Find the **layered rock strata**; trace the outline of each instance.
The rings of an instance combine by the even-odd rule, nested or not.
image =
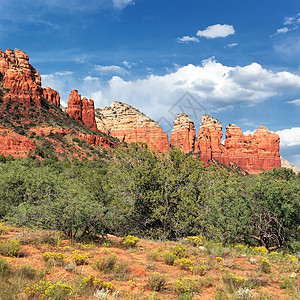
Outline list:
[[[0,154],[2,154],[6,157],[10,155],[11,155],[16,158],[21,157],[25,157],[28,155],[29,151],[34,149],[36,145],[28,138],[24,136],[0,127]]]
[[[239,127],[235,125],[228,125],[226,128],[226,134],[225,145],[230,161],[236,164],[243,169],[251,173],[253,173],[280,167],[281,165],[279,150],[279,145],[280,139],[278,135],[269,131],[267,127],[261,126],[254,132],[253,137],[250,133],[247,137],[244,135]]]
[[[41,78],[39,73],[29,62],[29,58],[26,53],[18,49],[12,50],[8,49],[4,52],[0,49],[0,78],[4,91],[3,102],[16,101],[22,103],[27,107],[28,107],[34,104],[40,107],[42,106],[41,96],[43,96],[55,105],[59,106],[59,93],[49,88],[42,89],[41,84]]]
[[[173,123],[173,128],[170,135],[170,143],[172,147],[175,147],[181,149],[184,153],[189,153],[194,151],[195,141],[196,130],[195,129],[194,123],[186,114],[182,113],[180,113],[176,118]]]
[[[79,95],[77,90],[73,89],[70,94],[68,102],[67,114],[68,113],[70,117],[79,122],[84,124],[90,128],[94,130],[97,130],[97,126],[95,118],[95,116],[94,101],[91,99],[89,100],[86,98],[81,99],[81,95],[80,94]]]
[[[129,105],[118,101],[113,101],[110,106],[100,109],[96,109],[95,111],[97,126],[98,130],[105,132],[117,138],[121,141],[129,144],[133,142],[146,142],[150,150],[157,150],[163,152],[167,152],[170,148],[167,134],[158,124],[136,109]]]

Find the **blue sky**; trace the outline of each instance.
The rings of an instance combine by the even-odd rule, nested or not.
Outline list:
[[[220,0],[80,0],[0,0],[0,49],[21,49],[29,55],[31,64],[42,74],[42,84],[58,90],[63,102],[67,102],[70,91],[75,88],[84,96],[94,99],[97,107],[104,107],[117,100],[131,104],[160,123],[166,131],[170,131],[175,114],[183,110],[191,116],[198,130],[202,110],[220,120],[225,128],[230,122],[239,125],[244,132],[252,132],[260,125],[264,125],[281,136],[281,155],[300,168],[300,0],[266,0],[262,1]],[[189,112],[189,101],[194,103],[197,109]]]

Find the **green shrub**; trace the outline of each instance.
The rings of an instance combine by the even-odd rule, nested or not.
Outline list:
[[[63,266],[65,264],[65,260],[66,256],[62,253],[56,253],[46,252],[42,254],[43,260],[50,263],[50,265],[56,265]]]
[[[175,260],[176,260],[176,256],[172,253],[170,251],[166,251],[162,253],[162,257],[164,261],[167,265],[173,265]]]
[[[30,297],[35,297],[39,299],[43,298],[58,299],[62,300],[65,299],[76,296],[76,292],[74,290],[70,285],[62,283],[63,282],[54,283],[54,284],[48,281],[40,281],[39,283],[33,284],[28,285],[25,289],[25,293]]]
[[[171,252],[177,257],[179,258],[183,258],[187,257],[186,248],[186,246],[182,244],[178,244],[174,246],[171,246],[170,248]]]
[[[87,264],[87,260],[88,256],[83,254],[79,254],[77,253],[79,252],[75,251],[74,250],[72,258],[74,261],[76,265],[82,265]]]
[[[197,247],[201,246],[205,243],[206,239],[204,236],[200,235],[198,236],[189,236],[183,240],[187,241],[190,244],[195,247]]]
[[[191,270],[194,275],[197,275],[204,276],[206,272],[206,266],[204,265],[199,265],[191,267]]]
[[[101,258],[95,261],[94,266],[100,271],[106,272],[110,272],[110,271],[114,270],[117,260],[117,258],[115,254],[111,254],[109,255]]]
[[[31,280],[36,278],[40,278],[44,277],[44,274],[38,270],[30,266],[23,265],[22,267],[17,270],[17,274]]]
[[[232,291],[233,291],[238,288],[242,287],[246,287],[245,286],[247,282],[247,279],[244,278],[240,276],[235,276],[235,275],[231,273],[227,273],[222,276],[222,279],[225,285]]]
[[[261,260],[260,263],[260,270],[265,273],[270,273],[271,271],[271,264],[270,264],[268,259],[265,258]]]
[[[4,258],[0,258],[0,275],[6,275],[10,274],[11,270],[11,268],[9,264]]]
[[[181,258],[183,259],[179,259],[175,260],[174,265],[174,266],[178,266],[181,268],[179,269],[186,270],[191,270],[191,268],[193,264],[191,260],[186,258]]]
[[[8,240],[10,241],[1,242],[0,245],[0,254],[5,255],[3,256],[8,256],[12,257],[14,256],[18,256],[22,247],[20,244],[19,240]]]
[[[122,241],[122,244],[127,248],[133,248],[137,246],[137,244],[140,240],[139,238],[131,235],[126,236]]]
[[[155,273],[149,276],[148,281],[148,286],[151,290],[159,292],[160,291],[164,289],[166,284],[166,280],[165,276],[162,275],[157,272],[155,272]]]
[[[183,294],[192,294],[197,293],[201,290],[200,289],[197,283],[194,279],[185,277],[181,278],[179,278],[174,284],[174,288],[176,293],[180,295]]]

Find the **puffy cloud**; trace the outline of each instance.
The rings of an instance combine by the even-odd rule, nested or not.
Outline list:
[[[296,99],[296,100],[289,101],[286,103],[290,103],[295,105],[300,106],[300,99]]]
[[[199,39],[195,37],[185,36],[181,38],[177,38],[177,41],[181,43],[195,42],[198,43],[199,41]]]
[[[198,30],[197,35],[198,36],[214,39],[215,38],[222,37],[226,37],[230,35],[235,34],[235,31],[232,25],[226,25],[228,24],[220,25],[222,24],[218,24],[210,26],[209,26],[204,30]]]
[[[294,89],[300,91],[300,76],[287,72],[275,72],[262,68],[260,64],[254,63],[246,66],[228,67],[212,59],[204,60],[201,66],[190,65],[179,67],[174,71],[162,76],[154,75],[150,75],[145,78],[132,81],[127,81],[119,76],[115,76],[110,79],[106,86],[102,87],[101,98],[95,91],[93,98],[98,106],[103,106],[103,102],[107,103],[117,100],[125,102],[140,108],[156,120],[168,111],[187,91],[194,97],[208,110],[222,110],[237,104],[253,105],[268,99],[273,96],[280,95],[286,90]]]
[[[283,147],[289,147],[296,146],[300,146],[300,127],[293,127],[293,128],[281,130],[276,132],[280,137],[280,145]]]
[[[122,9],[129,5],[133,5],[136,3],[132,0],[112,0],[113,4],[116,9]]]
[[[276,34],[287,33],[289,30],[290,32],[290,29],[286,27],[281,28],[277,29],[277,30]]]

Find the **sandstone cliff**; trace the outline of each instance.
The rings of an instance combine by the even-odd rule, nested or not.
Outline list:
[[[3,81],[3,87],[5,92],[2,100],[5,102],[13,101],[21,103],[27,107],[29,107],[33,104],[41,108],[42,104],[41,97],[43,96],[55,105],[59,106],[59,93],[49,88],[42,89],[41,84],[41,78],[38,72],[29,62],[29,58],[26,53],[16,48],[15,52],[8,48],[4,53],[1,49],[0,52],[0,77]]]
[[[299,168],[294,165],[293,164],[286,160],[282,157],[280,157],[281,161],[281,167],[292,169],[297,175],[300,171]]]
[[[195,153],[200,153],[202,160],[207,163],[212,160],[216,160],[222,164],[229,165],[229,160],[227,152],[224,145],[222,145],[221,140],[223,134],[222,131],[222,124],[217,120],[212,117],[207,115],[203,115],[198,134],[198,136],[195,142]]]
[[[85,125],[94,130],[97,130],[97,127],[95,118],[94,101],[91,99],[89,100],[86,98],[81,99],[81,95],[80,94],[79,95],[77,90],[73,89],[70,94],[68,102],[67,114],[75,120]]]
[[[141,112],[129,105],[118,101],[113,101],[110,106],[100,109],[96,109],[95,111],[97,126],[99,130],[107,133],[117,138],[121,141],[129,144],[133,142],[146,142],[150,150],[158,150],[162,152],[167,152],[170,148],[167,135],[159,125]]]
[[[194,123],[186,114],[182,113],[175,118],[173,125],[173,128],[170,135],[170,142],[171,146],[181,149],[184,153],[189,153],[194,151],[195,141],[195,137],[196,133]]]
[[[226,133],[225,146],[229,156],[229,160],[250,173],[254,173],[272,169],[277,168],[281,166],[279,151],[279,145],[280,139],[278,135],[269,131],[266,127],[260,125],[251,137],[251,135],[245,136],[237,125],[230,125],[226,127]]]

